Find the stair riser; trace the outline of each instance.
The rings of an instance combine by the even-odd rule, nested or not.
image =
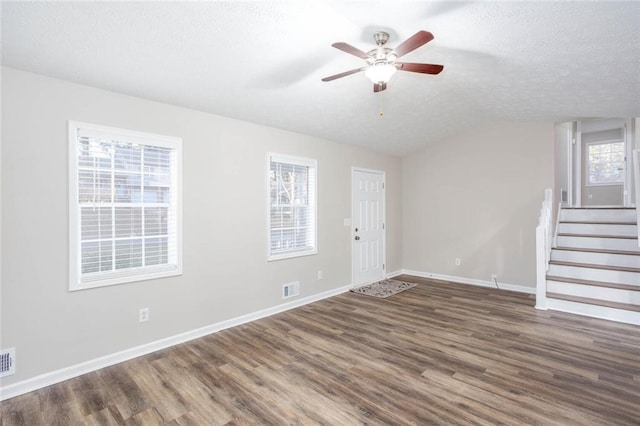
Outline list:
[[[637,236],[638,234],[638,229],[636,225],[589,224],[587,223],[560,223],[558,227],[558,233],[586,234],[593,235]]]
[[[575,296],[623,303],[640,305],[640,287],[635,291],[626,290],[593,286],[570,283],[551,281],[547,281],[547,291],[557,293]]]
[[[598,249],[629,251],[640,252],[640,247],[638,247],[638,239],[625,239],[607,238],[587,237],[563,236],[557,236],[557,245],[561,247],[581,248]]]
[[[640,268],[640,256],[634,255],[613,254],[609,253],[583,252],[578,251],[558,250],[553,249],[551,253],[551,260],[580,263],[587,263],[591,264]]]
[[[601,269],[578,267],[552,264],[549,268],[548,275],[578,279],[625,284],[640,286],[640,273],[621,271]]]
[[[548,309],[588,316],[631,324],[640,325],[640,316],[639,312],[621,310],[612,308],[574,302],[548,298],[546,301],[546,305]]]
[[[635,209],[562,209],[560,219],[562,221],[595,221],[618,222],[636,222],[637,218]]]

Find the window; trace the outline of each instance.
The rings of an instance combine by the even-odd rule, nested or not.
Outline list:
[[[268,259],[273,260],[313,254],[317,253],[316,242],[316,160],[269,154],[269,223],[268,246]]]
[[[181,139],[69,121],[70,185],[70,291],[182,274],[181,253]]]
[[[623,140],[610,142],[589,143],[587,146],[587,169],[588,185],[606,185],[619,184],[623,182],[624,175],[625,155],[625,148]]]

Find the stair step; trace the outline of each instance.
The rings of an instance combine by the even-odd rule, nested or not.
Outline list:
[[[631,290],[593,286],[581,284],[553,281],[546,281],[546,293],[560,294],[567,296],[587,298],[597,300],[604,302],[611,302],[640,305],[640,289],[636,290]]]
[[[582,279],[595,281],[610,282],[631,285],[640,286],[640,275],[635,268],[631,271],[623,269],[617,269],[610,267],[603,267],[599,265],[584,264],[569,262],[559,262],[561,263],[550,262],[547,275],[556,276],[560,276],[575,279]]]
[[[552,248],[550,260],[567,262],[586,263],[600,265],[605,265],[625,267],[640,267],[640,252],[630,255],[622,253],[601,252],[596,250],[590,251]]]
[[[569,233],[558,233],[557,236],[574,237],[597,238],[601,238],[622,239],[638,239],[637,235],[625,235],[591,234]]]
[[[582,303],[565,300],[551,298],[547,298],[546,303],[547,309],[552,310],[596,318],[636,325],[640,325],[640,314],[635,311],[628,311],[609,307]]]
[[[558,234],[557,241],[558,246],[575,248],[588,249],[624,251],[640,252],[637,239],[625,238],[602,238],[598,236],[589,236],[589,237],[569,235],[565,236]]]
[[[586,263],[571,262],[567,261],[552,260],[548,263],[551,265],[558,265],[575,267],[586,268],[599,269],[617,271],[622,271],[629,272],[640,273],[640,268],[634,267],[617,266]]]
[[[562,223],[571,224],[579,224],[600,225],[637,225],[637,221],[593,221],[573,220],[562,220],[557,223],[564,224]]]
[[[560,221],[596,221],[619,222],[633,222],[637,220],[635,208],[563,208],[560,213]]]
[[[577,207],[562,207],[563,210],[571,211],[588,210],[635,210],[635,207],[630,207],[615,205],[609,205],[607,206],[599,206]]]
[[[599,287],[610,288],[632,291],[640,291],[640,286],[636,286],[627,284],[615,283],[574,278],[558,276],[548,275],[546,277],[547,281],[565,282],[565,283],[586,285]]]
[[[586,304],[593,305],[601,306],[628,311],[640,312],[640,305],[608,301],[581,297],[547,292],[546,296],[550,298]]]
[[[566,251],[584,252],[593,253],[598,253],[620,255],[631,255],[640,256],[640,251],[631,251],[619,250],[605,249],[589,248],[559,247],[561,246],[553,248],[553,250]]]
[[[638,227],[634,224],[605,224],[583,223],[568,223],[560,223],[557,230],[558,234],[587,235],[608,236],[637,238],[638,234]]]

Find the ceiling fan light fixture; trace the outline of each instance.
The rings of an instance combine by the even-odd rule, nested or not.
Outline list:
[[[365,72],[366,77],[370,79],[374,84],[383,83],[387,83],[393,75],[397,70],[395,66],[388,63],[376,63],[368,68]]]

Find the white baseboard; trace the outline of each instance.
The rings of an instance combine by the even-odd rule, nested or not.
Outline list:
[[[395,270],[397,271],[387,272],[386,274],[386,278],[392,278],[402,274],[403,272],[403,270]]]
[[[94,371],[144,355],[198,338],[223,330],[273,315],[349,291],[353,287],[349,285],[292,301],[259,311],[234,318],[193,330],[125,350],[47,373],[0,388],[0,401],[4,400],[54,384]]]
[[[403,269],[400,273],[410,275],[442,281],[447,281],[457,283],[486,287],[496,288],[496,284],[494,282],[470,278],[446,275],[434,273]],[[532,287],[506,283],[498,281],[498,285],[499,289],[523,293],[530,294],[536,294],[536,288]]]

